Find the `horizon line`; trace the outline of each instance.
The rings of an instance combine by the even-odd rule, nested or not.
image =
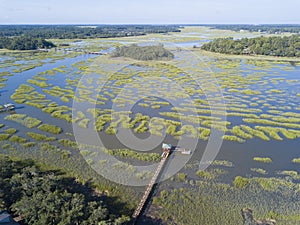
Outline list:
[[[252,25],[256,26],[265,25],[300,25],[300,23],[0,23],[0,25],[80,25],[84,26],[95,25],[162,25],[166,26],[170,25],[185,26],[197,26],[216,25]]]

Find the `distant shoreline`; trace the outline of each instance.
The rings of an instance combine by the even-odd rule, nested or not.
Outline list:
[[[236,55],[230,54],[218,53],[207,51],[200,49],[191,49],[191,51],[198,52],[199,52],[207,56],[211,56],[223,58],[239,59],[238,58],[243,59],[247,59],[266,60],[277,61],[294,62],[300,62],[300,58],[292,57],[278,57],[274,56],[258,55]]]

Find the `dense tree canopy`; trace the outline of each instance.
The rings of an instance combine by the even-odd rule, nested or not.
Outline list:
[[[300,25],[294,24],[289,25],[287,24],[278,25],[274,24],[263,25],[247,25],[243,24],[239,25],[233,25],[227,24],[225,25],[213,25],[213,28],[217,29],[232,30],[234,31],[247,30],[251,32],[256,32],[261,31],[259,32],[273,33],[271,34],[278,33],[286,32],[295,33],[299,33],[300,31]]]
[[[25,36],[29,37],[50,39],[51,38],[69,39],[80,38],[80,39],[87,38],[117,37],[131,36],[144,35],[150,33],[159,33],[176,32],[180,32],[178,26],[170,25],[110,25],[81,26],[77,25],[0,25],[0,37]]]
[[[41,38],[23,37],[0,37],[0,49],[4,49],[3,48],[11,50],[35,50],[40,48],[42,49],[47,48],[51,48],[56,46],[52,43]]]
[[[149,46],[139,46],[135,44],[132,44],[134,45],[117,47],[113,53],[112,54],[113,57],[127,57],[139,60],[168,60],[174,58],[174,55],[168,50],[163,47],[163,45]]]
[[[203,45],[202,48],[204,50],[221,53],[230,54],[249,54],[268,55],[272,56],[295,57],[300,57],[300,35],[293,35],[291,36],[277,37],[268,37],[248,38],[244,38],[236,40],[232,38],[222,38],[216,39],[210,42]]]
[[[125,223],[130,219],[125,216],[117,216],[110,213],[105,203],[105,198],[95,195],[94,191],[89,187],[76,183],[74,179],[66,177],[57,171],[42,171],[31,162],[19,161],[15,162],[6,157],[0,157],[0,194],[0,210],[4,209],[12,212],[17,215],[21,216],[26,224],[31,225],[42,225],[40,224],[55,225],[120,225]]]

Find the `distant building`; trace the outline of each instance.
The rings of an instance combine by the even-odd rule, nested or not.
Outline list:
[[[20,224],[16,222],[8,212],[4,210],[5,211],[0,211],[0,225],[18,225]]]

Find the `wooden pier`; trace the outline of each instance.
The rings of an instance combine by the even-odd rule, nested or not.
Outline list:
[[[145,191],[143,196],[139,204],[134,212],[132,216],[132,224],[135,225],[137,221],[137,220],[144,208],[147,200],[148,199],[153,188],[160,174],[163,169],[171,150],[171,148],[163,148],[163,151],[162,158],[150,182],[147,187],[146,191]]]

